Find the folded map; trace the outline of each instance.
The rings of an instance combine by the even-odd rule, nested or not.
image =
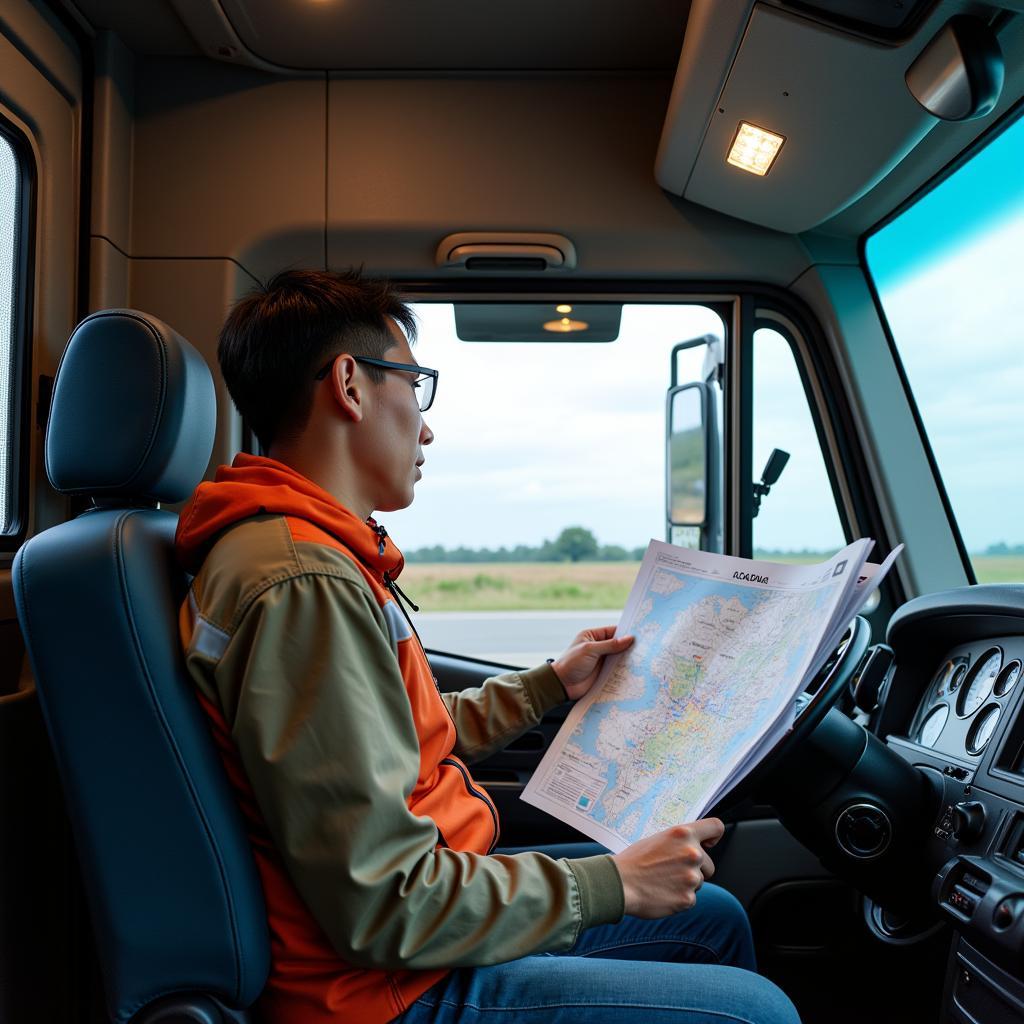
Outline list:
[[[608,658],[592,690],[574,706],[523,793],[522,798],[617,852],[636,841],[673,825],[696,820],[755,767],[794,725],[797,699],[831,655],[854,617],[884,578],[903,546],[897,547],[880,566],[866,562],[874,542],[863,538],[849,545],[826,562],[809,565],[773,563],[697,551],[651,540],[615,634],[636,636],[634,644],[623,654]]]

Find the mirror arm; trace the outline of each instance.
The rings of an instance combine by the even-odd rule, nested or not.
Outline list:
[[[753,496],[751,519],[756,518],[759,512],[762,498],[770,492],[771,486],[777,482],[790,458],[789,453],[777,448],[772,450],[762,473],[761,480],[752,484],[752,498]]]

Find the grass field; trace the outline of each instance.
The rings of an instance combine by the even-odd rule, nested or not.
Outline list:
[[[971,561],[974,567],[976,578],[979,583],[1007,583],[1011,582],[1024,583],[1024,556],[1016,555],[971,555]]]
[[[638,569],[639,562],[583,562],[579,563],[421,563],[406,564],[399,583],[423,611],[498,611],[618,609],[624,605]],[[1024,556],[999,556],[973,555],[972,559],[979,582],[1024,582]],[[828,556],[823,554],[774,555],[768,560],[807,563],[824,560]]]
[[[398,582],[423,611],[552,610],[618,609],[624,605],[639,566],[638,562],[582,562],[578,563],[538,563],[406,564]]]

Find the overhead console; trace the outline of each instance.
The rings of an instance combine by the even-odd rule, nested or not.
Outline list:
[[[955,86],[949,68],[961,54],[965,42],[948,26],[961,5],[946,3],[865,4],[855,0],[818,0],[802,3],[693,1],[656,162],[655,174],[661,187],[694,203],[776,230],[800,234],[821,224],[872,189],[941,121],[925,105],[928,95],[948,95],[955,87],[976,94],[968,108],[972,117],[985,110],[985,93],[1001,82],[1001,68],[990,67],[991,47],[975,62],[968,60]],[[908,87],[908,71],[923,56],[910,80],[919,98]],[[983,20],[969,19],[984,33],[989,31]]]

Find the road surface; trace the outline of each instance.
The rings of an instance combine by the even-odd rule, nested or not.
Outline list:
[[[517,667],[531,667],[561,653],[575,634],[586,628],[616,623],[621,610],[597,610],[591,611],[467,612],[422,612],[413,614],[413,621],[426,649],[457,654]]]

